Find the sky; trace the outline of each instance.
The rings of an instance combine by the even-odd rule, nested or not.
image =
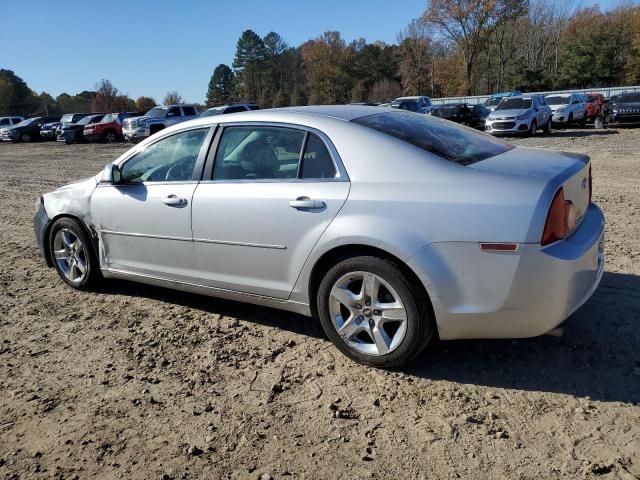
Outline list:
[[[37,93],[45,91],[54,96],[64,92],[74,94],[84,90],[93,90],[100,79],[107,78],[122,92],[133,98],[143,95],[151,96],[160,103],[167,91],[177,90],[186,102],[204,102],[208,82],[215,66],[221,63],[232,64],[239,35],[248,28],[263,36],[272,31],[278,32],[289,45],[296,46],[329,30],[338,30],[347,42],[362,37],[369,41],[395,42],[398,34],[412,19],[421,16],[427,0],[137,0],[83,1],[0,0],[0,68],[13,70]],[[582,7],[598,3],[605,10],[622,0],[581,0]]]

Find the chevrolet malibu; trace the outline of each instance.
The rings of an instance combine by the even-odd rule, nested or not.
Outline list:
[[[46,261],[70,287],[81,290],[93,287],[101,278],[129,279],[153,285],[269,306],[319,318],[329,339],[347,356],[366,365],[387,367],[410,362],[434,339],[502,338],[531,337],[552,331],[587,300],[596,289],[603,271],[604,216],[591,199],[591,164],[587,156],[514,146],[490,136],[434,117],[398,110],[366,106],[319,106],[257,111],[196,119],[170,127],[136,145],[95,176],[40,196],[34,221],[38,245]]]

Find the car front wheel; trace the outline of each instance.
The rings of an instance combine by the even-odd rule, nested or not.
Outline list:
[[[371,256],[348,258],[338,263],[327,272],[319,287],[317,300],[319,316],[325,333],[341,352],[358,363],[378,367],[392,367],[408,363],[425,348],[434,334],[434,329],[429,306],[424,294],[394,262]]]
[[[70,218],[63,218],[58,220],[51,226],[49,237],[49,251],[51,260],[57,272],[64,282],[75,289],[86,290],[92,287],[101,276],[98,263],[88,237],[82,227],[77,221]]]

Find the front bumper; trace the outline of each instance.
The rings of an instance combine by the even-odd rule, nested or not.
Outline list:
[[[150,129],[147,127],[137,127],[130,129],[123,129],[123,135],[126,140],[140,140],[146,138],[150,136]]]
[[[18,137],[17,135],[3,134],[4,135],[0,135],[0,141],[4,141],[9,142],[9,141],[14,142],[12,141],[17,141]]]
[[[567,123],[569,118],[569,113],[567,112],[554,112],[552,115],[552,123],[560,124],[565,123]]]
[[[604,262],[604,216],[596,204],[591,204],[580,227],[568,238],[545,247],[535,244],[521,244],[517,253],[488,253],[482,251],[477,243],[461,242],[449,242],[435,243],[423,248],[409,260],[409,265],[422,280],[431,298],[441,339],[484,338],[523,338],[536,336],[549,332],[561,323],[589,299],[597,287],[603,274]]]
[[[607,124],[612,125],[636,125],[640,124],[640,114],[634,115],[626,115],[612,114],[607,117]]]
[[[52,140],[56,138],[57,134],[57,131],[53,130],[41,130],[40,133],[41,138],[48,140]]]
[[[512,135],[517,134],[524,134],[528,132],[530,128],[531,121],[530,119],[518,120],[520,119],[491,120],[487,119],[485,122],[485,132],[495,135],[508,134]]]
[[[52,266],[51,261],[46,254],[46,248],[45,244],[46,238],[46,232],[50,223],[50,220],[41,202],[33,219],[33,223],[36,240],[40,254],[45,260],[48,266]]]

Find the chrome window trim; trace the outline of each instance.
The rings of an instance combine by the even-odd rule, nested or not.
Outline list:
[[[341,158],[332,142],[325,133],[315,128],[293,123],[273,122],[245,121],[247,122],[225,122],[218,124],[221,128],[214,141],[216,149],[211,151],[211,155],[207,158],[207,162],[211,162],[211,168],[209,178],[203,178],[201,183],[269,183],[304,183],[335,182],[350,182],[350,180]],[[317,135],[324,144],[331,158],[337,173],[336,177],[330,178],[306,179],[293,178],[289,179],[229,179],[213,180],[215,156],[222,136],[226,127],[274,127],[295,129],[300,130]],[[306,145],[306,137],[303,146],[303,149]]]

